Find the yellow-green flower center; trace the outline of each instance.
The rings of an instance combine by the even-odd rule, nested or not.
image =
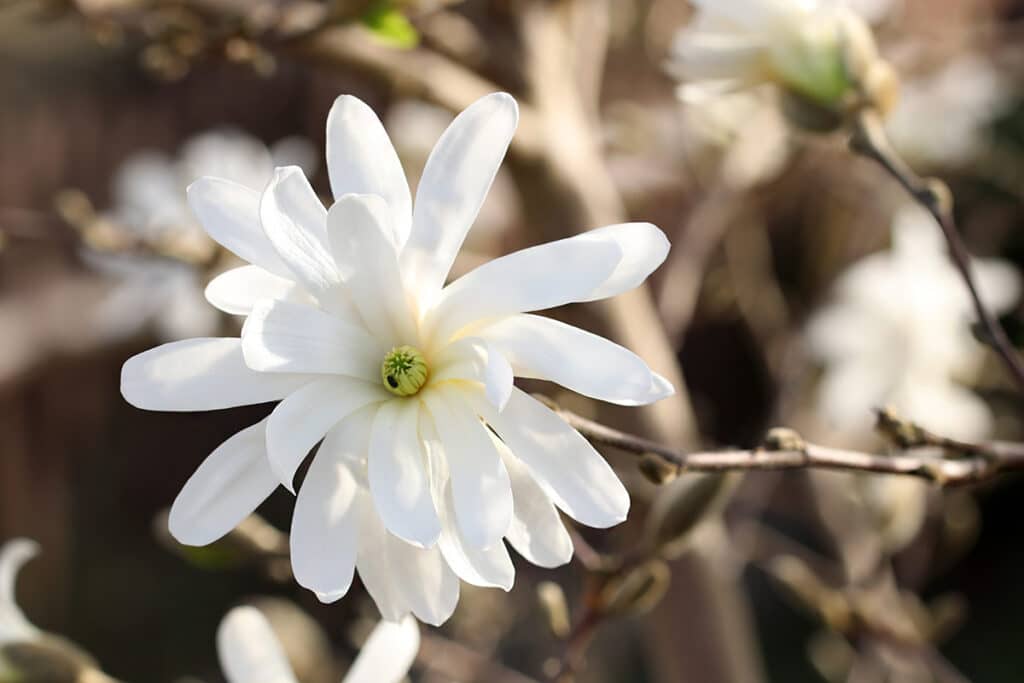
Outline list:
[[[410,396],[416,394],[424,385],[429,375],[429,368],[422,352],[412,346],[404,345],[392,349],[384,358],[381,368],[381,375],[384,386],[390,392],[399,396]]]

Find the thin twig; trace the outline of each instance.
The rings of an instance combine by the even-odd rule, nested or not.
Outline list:
[[[1005,471],[1024,470],[1024,444],[1001,442],[971,444],[938,437],[935,443],[917,443],[914,447],[932,445],[955,450],[960,457],[954,459],[910,451],[894,455],[883,455],[834,448],[802,441],[796,433],[790,433],[792,440],[779,446],[690,453],[603,425],[568,411],[556,408],[559,415],[590,441],[640,455],[655,454],[680,472],[709,472],[804,469],[809,468],[919,477],[947,487],[976,483],[988,480]]]
[[[978,316],[984,326],[990,341],[1020,388],[1024,390],[1024,364],[997,319],[983,301],[971,269],[971,257],[956,226],[951,195],[946,185],[936,179],[922,179],[913,172],[894,151],[887,138],[880,118],[874,111],[866,110],[859,114],[855,120],[849,147],[854,151],[875,161],[907,190],[915,200],[933,216],[941,228],[949,248],[950,254],[968,289]]]

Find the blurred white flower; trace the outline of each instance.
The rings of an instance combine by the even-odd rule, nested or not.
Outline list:
[[[550,567],[569,561],[573,548],[555,505],[583,524],[603,528],[625,520],[630,497],[609,465],[583,437],[537,400],[513,386],[513,375],[550,380],[593,398],[626,405],[646,404],[672,394],[673,388],[635,355],[609,340],[528,312],[609,297],[636,287],[665,259],[669,244],[659,229],[647,223],[619,224],[498,258],[444,286],[446,277],[490,187],[518,122],[518,109],[512,97],[499,93],[482,98],[453,120],[427,161],[414,207],[402,167],[383,127],[371,109],[354,97],[339,97],[328,118],[327,159],[336,204],[326,211],[299,168],[280,168],[262,196],[238,184],[207,177],[189,187],[190,202],[210,236],[251,264],[222,274],[207,287],[208,300],[223,311],[248,316],[239,339],[194,339],[161,346],[128,360],[122,371],[122,393],[131,404],[150,410],[209,410],[283,399],[268,418],[228,439],[198,469],[172,506],[169,529],[184,544],[209,544],[233,528],[281,483],[291,490],[296,470],[316,443],[324,439],[297,498],[290,539],[295,578],[325,601],[337,600],[349,590],[355,568],[388,621],[410,613],[435,625],[449,618],[458,600],[458,577],[476,585],[511,588],[514,572],[503,538],[532,563]]]
[[[0,645],[34,640],[41,635],[40,631],[28,621],[16,603],[15,588],[17,576],[22,566],[40,552],[38,544],[28,539],[21,538],[8,541],[0,549]]]
[[[686,82],[678,92],[683,100],[696,101],[766,83],[771,83],[822,106],[835,107],[851,92],[860,76],[857,70],[877,60],[877,51],[869,29],[863,19],[839,0],[690,0],[698,10],[694,20],[678,34],[673,47],[670,68]],[[856,56],[857,64],[852,63],[851,55]]]
[[[891,404],[903,415],[941,433],[968,440],[986,437],[991,427],[991,414],[985,403],[959,383],[975,377],[984,358],[984,348],[970,333],[974,311],[969,295],[953,264],[949,261],[942,235],[931,217],[915,205],[900,210],[894,220],[892,250],[865,257],[841,275],[835,286],[833,303],[811,320],[806,334],[811,349],[827,366],[819,391],[819,411],[835,427],[852,432],[870,431],[874,408]],[[1021,278],[1011,265],[997,260],[975,260],[973,266],[983,299],[996,313],[1008,311],[1018,299]]]
[[[913,164],[934,167],[953,167],[969,163],[985,147],[987,126],[1009,106],[1012,89],[990,60],[979,55],[969,54],[958,57],[934,73],[907,81],[904,85],[899,102],[887,122],[888,133],[894,146],[901,155]]]
[[[112,182],[113,208],[101,217],[151,244],[171,245],[173,253],[203,257],[212,253],[216,247],[196,221],[187,203],[186,189],[191,182],[204,175],[222,177],[260,192],[271,179],[276,164],[298,164],[308,171],[316,168],[311,143],[299,138],[285,138],[269,149],[260,141],[238,130],[220,129],[199,134],[186,142],[177,157],[171,158],[159,152],[145,151],[130,157],[117,170]],[[97,324],[109,338],[117,338],[133,334],[150,325],[161,339],[171,340],[206,334],[216,330],[220,315],[203,302],[205,275],[190,263],[162,257],[88,251],[82,257],[92,266],[119,282],[96,313]]]
[[[269,623],[258,609],[251,607],[236,607],[227,614],[218,629],[217,643],[221,666],[229,683],[298,683],[282,647]],[[420,637],[416,622],[409,617],[397,623],[381,622],[372,632],[341,683],[399,683],[410,669],[419,649]]]

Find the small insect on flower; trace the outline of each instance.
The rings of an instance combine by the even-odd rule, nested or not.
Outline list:
[[[342,96],[328,116],[327,159],[335,203],[326,210],[298,168],[280,168],[262,195],[224,180],[204,178],[189,187],[190,204],[211,236],[252,264],[221,274],[206,290],[212,305],[246,317],[240,338],[193,339],[161,346],[128,360],[122,371],[122,393],[131,404],[151,410],[210,410],[280,400],[268,418],[228,439],[201,465],[172,505],[170,532],[184,544],[205,545],[228,533],[280,484],[292,491],[297,470],[312,448],[321,443],[297,496],[290,538],[294,576],[326,602],[346,594],[356,569],[386,619],[397,620],[411,612],[426,623],[443,623],[456,607],[460,580],[509,590],[515,574],[504,540],[533,563],[550,568],[569,561],[573,547],[557,508],[587,526],[608,527],[626,519],[630,496],[603,457],[556,414],[513,384],[513,375],[548,380],[593,398],[623,405],[648,404],[670,395],[674,388],[634,354],[606,339],[531,312],[610,297],[638,286],[666,257],[669,245],[662,231],[647,222],[615,225],[496,258],[446,285],[449,271],[493,180],[517,125],[518,107],[508,94],[496,93],[478,100],[452,122],[427,161],[414,203],[397,156],[377,116],[357,98]]]

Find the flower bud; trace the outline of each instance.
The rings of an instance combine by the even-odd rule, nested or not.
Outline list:
[[[742,473],[722,474],[689,474],[676,480],[665,487],[655,500],[647,520],[645,532],[647,543],[664,557],[671,558],[678,556],[685,550],[693,532],[701,522],[720,513],[741,481]]]
[[[601,594],[601,603],[605,614],[620,616],[625,615],[637,615],[645,613],[657,605],[666,592],[670,583],[671,571],[664,561],[655,559],[633,568],[625,574],[611,579],[605,586]]]

